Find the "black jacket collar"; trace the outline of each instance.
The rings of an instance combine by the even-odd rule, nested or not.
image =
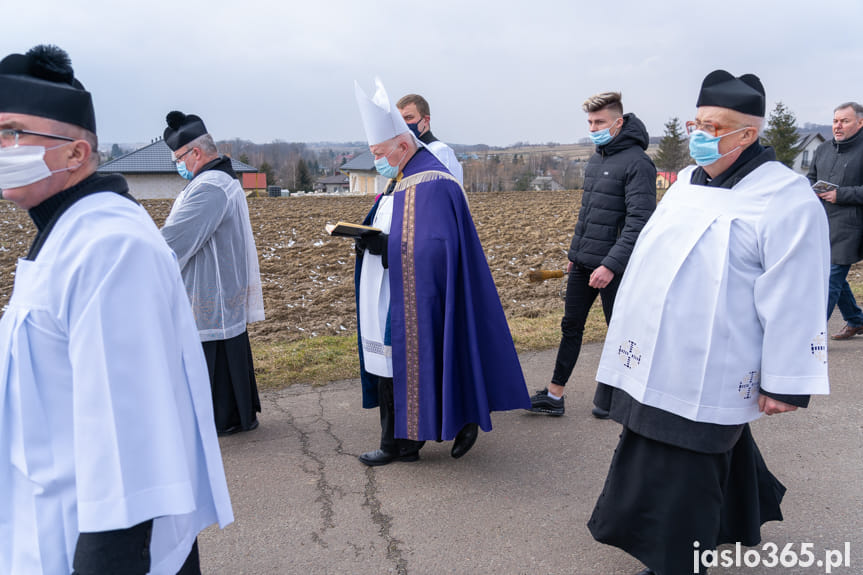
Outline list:
[[[211,170],[224,172],[233,178],[237,180],[237,175],[233,169],[231,160],[232,159],[226,156],[221,156],[204,165],[196,175],[196,176]]]
[[[73,187],[63,190],[27,211],[37,226],[38,232],[25,259],[34,260],[38,254],[59,218],[77,201],[91,194],[108,191],[116,193],[136,203],[138,202],[129,194],[126,180],[118,174],[102,175],[94,173]]]
[[[623,115],[623,124],[620,130],[611,141],[604,145],[596,147],[596,152],[604,156],[611,155],[632,147],[637,146],[645,150],[649,147],[649,135],[642,121],[632,113],[627,113]]]
[[[861,136],[863,129],[860,129],[854,136],[842,141],[836,141],[834,137],[832,144],[838,153],[845,153],[849,150],[856,147],[861,142],[863,142],[863,136]]]
[[[425,144],[430,144],[438,140],[432,133],[429,128],[429,130],[422,134],[418,139]]]
[[[94,173],[74,186],[64,190],[48,198],[38,205],[28,210],[29,215],[40,232],[44,230],[53,217],[62,209],[64,211],[76,201],[91,193],[105,191],[111,191],[123,195],[128,195],[128,186],[124,178],[118,174],[102,175]]]

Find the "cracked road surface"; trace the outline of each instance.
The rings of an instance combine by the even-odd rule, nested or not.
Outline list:
[[[494,413],[492,433],[482,433],[472,451],[458,461],[449,457],[450,443],[427,442],[419,462],[367,468],[357,460],[358,454],[377,447],[380,426],[377,410],[361,410],[359,380],[333,383],[322,387],[299,386],[263,394],[259,430],[220,439],[236,520],[223,531],[211,526],[199,538],[204,574],[385,574],[412,575],[461,574],[516,574],[632,575],[643,567],[623,552],[594,542],[585,526],[602,485],[621,428],[615,422],[594,420],[589,413],[600,346],[585,345],[567,391],[566,416],[555,418],[521,412]],[[765,524],[762,543],[791,544],[813,543],[817,558],[826,549],[840,549],[850,541],[851,567],[833,568],[833,574],[847,575],[863,573],[863,381],[863,335],[848,341],[830,343],[831,397],[815,397],[809,409],[760,419],[752,430],[773,473],[789,488],[783,506],[785,521]],[[550,379],[556,349],[520,355],[531,393]],[[711,569],[711,574],[815,575],[824,569],[780,568]],[[834,320],[830,325],[832,334],[842,326]]]

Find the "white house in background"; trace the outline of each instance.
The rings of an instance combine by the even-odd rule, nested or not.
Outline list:
[[[123,156],[105,163],[98,167],[97,172],[103,174],[122,174],[128,182],[131,195],[137,199],[174,199],[188,182],[177,173],[175,163],[172,158],[172,152],[162,138],[154,142]],[[259,172],[256,168],[231,158],[233,168],[241,180],[243,174]]]
[[[358,155],[344,164],[339,168],[341,172],[347,175],[349,180],[349,189],[351,194],[376,195],[384,193],[389,179],[379,175],[374,166],[374,155],[369,151]]]
[[[530,186],[533,191],[560,191],[564,189],[552,176],[537,176],[531,181]]]
[[[336,174],[336,175],[319,178],[314,188],[328,194],[347,194],[349,191],[349,177],[344,174]]]
[[[811,168],[811,164],[814,159],[815,151],[820,144],[827,140],[818,132],[802,135],[797,145],[802,147],[795,158],[792,168],[795,171],[805,176]]]

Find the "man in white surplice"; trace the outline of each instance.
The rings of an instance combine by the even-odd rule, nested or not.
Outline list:
[[[782,518],[779,505],[786,488],[768,471],[747,424],[761,416],[792,411],[808,405],[811,394],[828,394],[825,306],[830,254],[826,216],[807,180],[776,161],[774,151],[758,143],[765,110],[764,87],[754,74],[737,77],[718,69],[703,79],[694,122],[687,122],[691,154],[697,165],[684,169],[640,234],[619,289],[596,379],[614,388],[608,407],[611,418],[624,426],[603,491],[588,525],[596,540],[622,548],[648,566],[641,575],[693,573],[693,549],[710,550],[725,542],[759,543],[761,523]]]
[[[176,199],[161,231],[163,236],[177,257],[190,301],[210,374],[216,429],[220,436],[257,429],[261,406],[256,381],[247,324],[264,320],[262,287],[256,249],[245,193],[233,169],[231,159],[220,154],[202,119],[196,115],[173,111],[167,114],[163,140],[172,151],[178,173],[189,182]]]
[[[397,101],[397,107],[409,129],[422,144],[437,157],[463,187],[463,169],[453,149],[433,135],[430,128],[430,108],[428,102],[423,96],[416,94],[408,94]]]
[[[13,292],[0,327],[0,574],[200,574],[196,535],[211,523],[229,524],[233,518],[214,422],[206,364],[177,261],[147,213],[130,195],[121,175],[97,176],[98,159],[92,98],[75,77],[67,53],[53,46],[38,46],[24,55],[13,54],[0,61],[0,184],[5,199],[28,211],[38,230],[28,255],[18,261]]]

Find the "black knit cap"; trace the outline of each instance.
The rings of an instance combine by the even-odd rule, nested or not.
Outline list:
[[[196,115],[187,115],[178,111],[170,111],[166,117],[166,121],[168,126],[164,131],[163,137],[170,150],[175,151],[195,139],[208,133],[206,128],[201,118]]]
[[[731,109],[745,114],[764,118],[765,114],[765,90],[759,78],[751,73],[736,77],[724,70],[716,70],[707,75],[703,81],[696,106],[715,106]]]
[[[96,129],[95,115],[91,95],[75,77],[70,58],[64,50],[52,45],[38,45],[24,54],[11,54],[0,60],[0,112],[32,115],[78,126],[95,133]]]

